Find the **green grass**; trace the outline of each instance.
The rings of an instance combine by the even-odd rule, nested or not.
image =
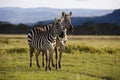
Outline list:
[[[119,48],[112,48],[108,47],[104,48],[96,48],[92,46],[76,45],[67,45],[65,51],[66,53],[70,53],[75,54],[76,51],[78,51],[78,53],[88,53],[97,54],[101,54],[105,53],[106,55],[106,53],[111,54],[119,54],[120,50]]]
[[[120,36],[68,36],[68,40],[67,47],[65,53],[63,53],[62,62],[62,68],[57,70],[57,72],[52,66],[52,70],[47,72],[46,73],[45,68],[41,67],[40,69],[37,68],[35,60],[35,54],[33,57],[33,65],[31,69],[29,66],[29,58],[28,47],[27,42],[26,35],[0,35],[0,80],[119,80],[120,78]],[[41,63],[41,53],[39,57],[40,65]]]

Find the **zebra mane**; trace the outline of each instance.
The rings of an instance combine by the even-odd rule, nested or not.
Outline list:
[[[41,27],[36,27],[36,29],[42,32],[46,31]]]

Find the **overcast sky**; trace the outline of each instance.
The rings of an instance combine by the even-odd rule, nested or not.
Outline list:
[[[96,9],[116,9],[120,8],[120,0],[0,0],[0,7],[18,7],[27,8],[42,7],[58,8],[64,8],[62,9],[66,8],[70,8],[68,9],[75,8],[81,8]]]

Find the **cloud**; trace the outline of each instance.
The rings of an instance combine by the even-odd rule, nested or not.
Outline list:
[[[33,7],[45,7],[60,8],[83,8],[98,9],[113,9],[120,8],[120,0],[0,0],[0,7],[22,7],[26,8]]]
[[[87,0],[75,0],[78,1],[89,1]]]

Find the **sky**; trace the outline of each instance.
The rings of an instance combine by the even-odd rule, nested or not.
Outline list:
[[[0,7],[15,7],[30,8],[43,7],[58,8],[63,8],[61,9],[69,8],[67,9],[78,8],[93,9],[120,9],[120,0],[0,0]]]

